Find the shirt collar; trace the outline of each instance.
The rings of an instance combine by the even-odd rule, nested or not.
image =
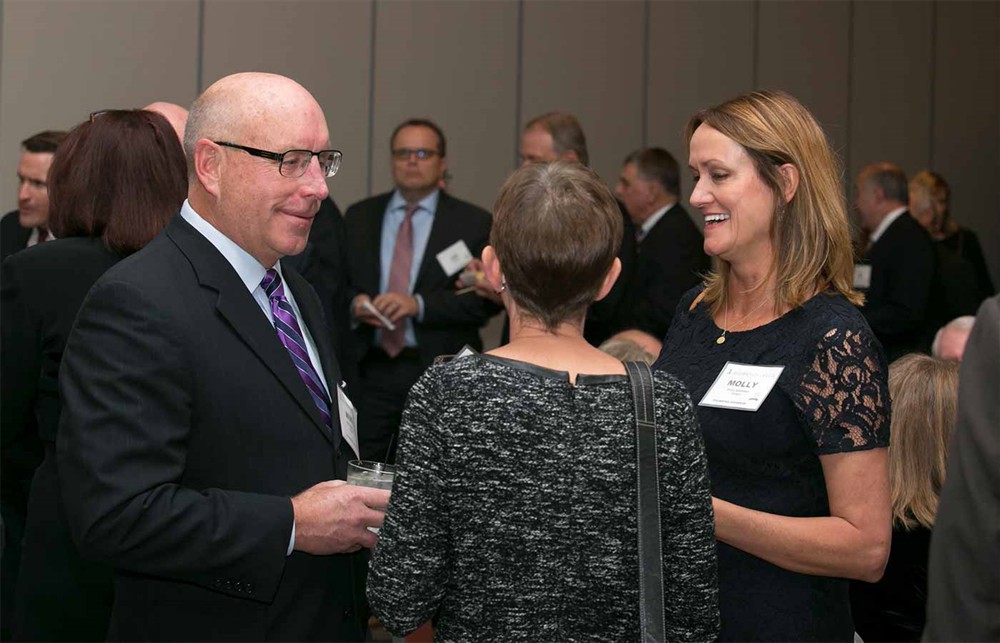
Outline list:
[[[191,206],[188,200],[185,200],[181,208],[181,216],[209,241],[223,256],[232,266],[249,291],[252,292],[261,284],[267,269],[263,266],[251,255],[198,214]],[[280,262],[277,262],[274,267],[282,277]]]
[[[427,212],[432,215],[436,212],[439,199],[440,190],[436,189],[418,202],[420,209]],[[388,212],[394,212],[397,210],[405,210],[407,203],[398,190],[394,190],[388,206]]]
[[[907,207],[903,206],[890,211],[883,219],[877,228],[870,234],[869,241],[872,245],[879,239],[893,222],[900,216],[907,211]]]
[[[656,224],[676,203],[676,201],[667,204],[655,212],[642,223],[640,228],[642,237],[645,237],[648,233]]]

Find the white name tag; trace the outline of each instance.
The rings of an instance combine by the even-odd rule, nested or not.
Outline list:
[[[871,280],[872,266],[867,264],[855,264],[854,269],[854,288],[865,289],[870,288]]]
[[[713,384],[699,403],[700,406],[740,410],[753,412],[757,411],[776,383],[784,368],[783,366],[758,366],[731,362],[727,362]]]
[[[446,275],[450,277],[464,269],[473,258],[471,253],[464,240],[460,240],[447,248],[436,255],[438,261]]]
[[[337,386],[339,415],[341,428],[342,437],[346,440],[353,450],[356,456],[360,457],[357,429],[357,412],[353,404],[344,391],[342,386]]]

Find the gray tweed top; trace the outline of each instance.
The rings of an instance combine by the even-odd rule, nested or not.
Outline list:
[[[630,385],[625,375],[578,376],[576,386],[569,384],[567,373],[493,356],[477,355],[430,367],[411,391],[400,430],[397,475],[386,516],[371,562],[367,593],[373,612],[391,632],[402,636],[433,617],[439,641],[522,640],[526,641],[638,640],[637,479],[633,404]],[[682,385],[669,374],[654,372],[658,440],[667,641],[715,640],[719,627],[715,541],[705,453],[691,402]]]

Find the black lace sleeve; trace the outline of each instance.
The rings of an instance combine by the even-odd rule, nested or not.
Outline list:
[[[888,389],[888,370],[884,355],[869,329],[842,325],[828,330],[817,346],[816,354],[803,373],[795,402],[814,444],[814,451],[819,455],[883,447],[889,444],[890,403]]]

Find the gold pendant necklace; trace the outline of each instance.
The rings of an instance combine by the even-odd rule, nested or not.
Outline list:
[[[721,335],[714,341],[718,346],[726,342],[726,335],[729,330],[728,315],[729,302],[727,301],[724,316],[724,326]],[[737,322],[734,326],[738,326],[742,324],[761,308],[768,300],[766,297],[753,310]]]

